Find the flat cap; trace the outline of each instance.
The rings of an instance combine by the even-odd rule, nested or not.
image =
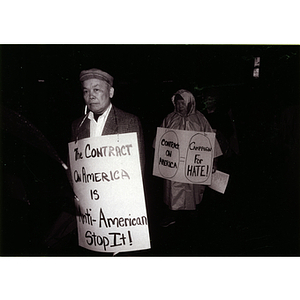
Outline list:
[[[82,82],[86,80],[94,78],[105,81],[111,85],[112,87],[113,83],[113,79],[115,79],[109,74],[99,69],[93,68],[92,69],[86,70],[81,71],[80,76],[80,81]]]

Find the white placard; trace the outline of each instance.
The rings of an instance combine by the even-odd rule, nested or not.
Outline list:
[[[137,137],[137,133],[127,133],[125,134],[110,135],[84,139],[69,143],[69,155],[74,192],[79,200],[75,200],[77,214],[77,221],[79,245],[90,250],[101,252],[119,252],[141,250],[150,248],[150,244],[148,222],[142,178]]]
[[[215,136],[215,132],[203,132],[179,130],[158,127],[157,132],[155,146],[155,152],[153,170],[153,175],[178,182],[207,185],[211,185],[211,178],[214,154]]]
[[[229,178],[229,174],[227,174],[223,172],[217,170],[216,172],[212,174],[212,180],[211,185],[209,185],[210,188],[219,192],[223,194],[224,194],[228,183]]]

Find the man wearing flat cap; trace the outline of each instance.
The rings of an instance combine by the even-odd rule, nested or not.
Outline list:
[[[80,73],[80,80],[82,87],[84,100],[86,105],[86,110],[85,115],[73,122],[72,127],[72,141],[76,141],[84,138],[123,133],[137,132],[138,143],[139,147],[142,172],[144,168],[144,145],[142,127],[139,119],[134,115],[123,111],[112,105],[111,100],[114,94],[113,81],[113,77],[109,74],[101,70],[92,68],[94,69],[84,70]]]

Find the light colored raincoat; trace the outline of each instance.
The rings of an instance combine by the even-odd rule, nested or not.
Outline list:
[[[175,109],[163,121],[161,127],[192,131],[209,132],[214,132],[204,115],[196,109],[196,103],[193,94],[186,90],[181,89],[172,96],[172,101]],[[193,184],[176,182],[168,180],[164,180],[164,202],[168,205],[171,210],[195,210],[197,205],[202,201],[205,185]],[[186,107],[190,108],[186,116],[181,115],[180,113],[176,111],[175,98],[174,100],[176,94],[180,94],[184,100]],[[222,156],[222,151],[216,139],[215,141],[215,146],[214,157]]]

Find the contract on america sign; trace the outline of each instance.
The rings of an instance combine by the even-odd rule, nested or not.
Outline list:
[[[209,185],[211,184],[212,169],[214,156],[215,134],[214,132],[202,132],[179,130],[158,127],[155,142],[155,152],[153,170],[153,175],[174,181],[186,183]]]
[[[127,133],[125,134],[110,135],[84,139],[69,143],[69,154],[73,188],[76,198],[75,202],[77,213],[77,221],[79,245],[90,250],[101,252],[118,252],[142,250],[150,248],[150,244],[147,214],[145,204],[145,200],[140,163],[139,152],[136,133]]]

